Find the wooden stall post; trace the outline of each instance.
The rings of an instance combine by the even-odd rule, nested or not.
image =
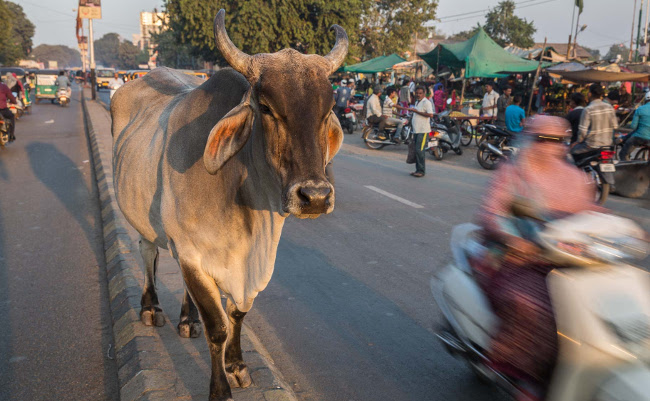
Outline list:
[[[545,51],[547,40],[546,36],[545,39],[542,49],[542,51],[538,66],[536,72],[531,89],[531,93],[529,99],[527,110],[527,115],[530,115],[531,105],[532,107],[532,101],[534,94],[534,90],[537,85],[537,81],[540,73],[543,57]]]

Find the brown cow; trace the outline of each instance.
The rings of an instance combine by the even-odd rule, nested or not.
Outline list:
[[[273,271],[277,248],[285,218],[290,215],[313,218],[334,209],[334,188],[325,177],[325,167],[338,151],[343,137],[339,122],[332,112],[333,98],[328,76],[340,66],[347,54],[348,40],[344,30],[335,24],[336,44],[327,56],[305,55],[289,48],[273,54],[246,55],[232,44],[224,28],[224,9],[215,17],[214,28],[217,47],[233,69],[222,69],[206,82],[168,68],[158,68],[142,78],[128,83],[116,92],[111,102],[114,142],[114,184],[119,205],[127,219],[141,234],[141,250],[146,269],[141,318],[145,324],[161,326],[164,321],[155,290],[155,277],[158,248],[169,249],[181,268],[186,287],[179,328],[180,336],[198,336],[200,330],[199,313],[204,324],[212,362],[210,400],[231,400],[230,385],[245,387],[252,383],[242,356],[240,337],[242,321],[258,293],[267,286]],[[221,304],[220,291],[227,295],[226,312]]]

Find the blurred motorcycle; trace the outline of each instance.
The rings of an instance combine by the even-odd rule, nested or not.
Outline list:
[[[647,251],[645,232],[633,221],[616,216],[592,212],[584,212],[559,220],[545,222],[530,211],[534,208],[523,206],[513,213],[529,234],[527,239],[533,241],[542,251],[542,256],[556,267],[548,276],[547,281],[557,326],[559,353],[546,400],[558,401],[650,401],[650,278],[647,272],[634,267],[627,263],[646,257]],[[491,340],[499,325],[490,303],[477,283],[470,261],[481,256],[484,249],[479,239],[479,226],[463,223],[452,230],[451,245],[454,261],[431,279],[431,291],[446,321],[445,328],[436,334],[450,354],[463,358],[481,380],[501,387],[514,398],[521,397],[526,393],[519,381],[493,368],[489,355]]]

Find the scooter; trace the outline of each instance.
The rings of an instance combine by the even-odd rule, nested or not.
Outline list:
[[[350,107],[347,107],[341,111],[337,116],[339,120],[341,126],[345,133],[349,134],[353,134],[356,124],[356,116],[354,112]]]
[[[546,398],[550,401],[650,401],[650,278],[648,273],[632,266],[627,262],[644,258],[648,252],[644,231],[631,220],[594,212],[584,212],[566,218],[540,224],[531,223],[528,227],[539,227],[530,236],[542,250],[544,257],[558,267],[548,275],[547,281],[557,326],[559,353]],[[491,368],[487,351],[492,337],[498,328],[499,321],[478,284],[469,261],[485,250],[478,239],[479,227],[472,224],[462,224],[452,230],[451,241],[454,262],[438,273],[430,282],[433,295],[449,327],[436,334],[448,352],[465,360],[476,375],[483,381],[497,385],[515,398],[525,393],[511,378]],[[521,217],[520,221],[532,222],[531,207],[521,207],[522,211],[513,213]]]
[[[69,104],[70,100],[69,95],[68,97],[68,92],[67,88],[59,88],[57,92],[57,100],[61,107],[65,107]]]
[[[452,150],[458,155],[462,155],[463,151],[461,147],[461,141],[462,137],[458,123],[452,120],[449,116],[449,111],[444,111],[437,116],[437,122],[432,121],[432,130],[429,137],[428,147],[431,155],[437,160],[442,160],[444,154],[451,150]]]
[[[495,169],[502,160],[508,160],[519,152],[519,148],[513,145],[514,139],[514,134],[492,124],[484,124],[486,130],[485,139],[479,142],[477,153],[477,159],[479,163],[484,169],[491,170]]]

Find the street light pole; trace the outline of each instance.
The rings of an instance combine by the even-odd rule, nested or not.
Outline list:
[[[648,17],[650,10],[650,0],[646,1],[645,25],[644,34],[645,52],[643,56],[642,61],[645,63],[647,59],[646,55],[648,52],[648,47],[647,43],[648,35]]]
[[[91,80],[91,87],[92,99],[95,100],[96,98],[96,84],[95,67],[94,46],[93,23],[92,17],[89,21],[89,44],[90,58]]]
[[[636,16],[636,8],[637,0],[635,0],[634,3],[633,15],[632,19],[631,30],[630,44],[629,49],[628,62],[632,61],[633,50],[633,46],[634,28]]]

